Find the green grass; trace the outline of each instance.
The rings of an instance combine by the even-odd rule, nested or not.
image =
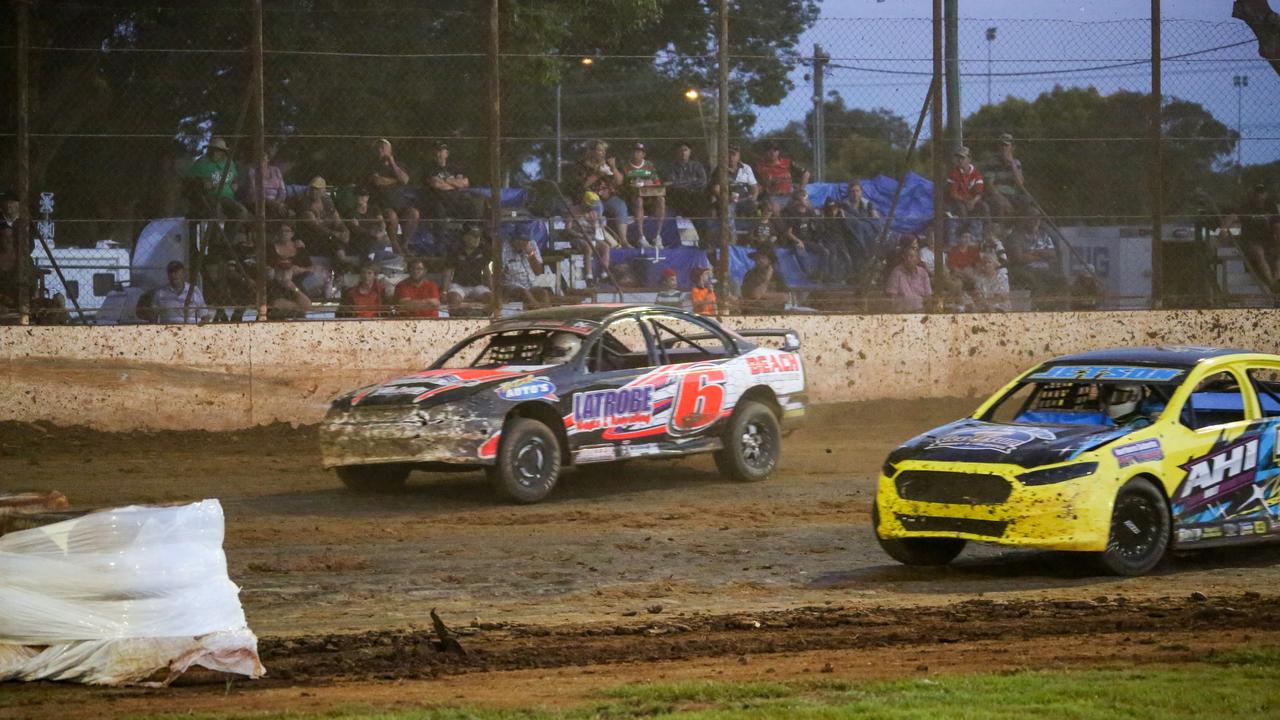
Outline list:
[[[253,720],[339,718],[346,720],[542,720],[631,719],[714,720],[743,717],[752,720],[816,720],[854,718],[870,720],[1080,720],[1100,718],[1123,720],[1199,720],[1206,717],[1273,718],[1280,705],[1280,647],[1247,647],[1210,654],[1203,663],[1172,666],[1064,671],[1031,671],[922,678],[890,682],[854,683],[844,681],[628,684],[599,693],[599,702],[565,710],[498,710],[463,708],[427,708],[411,711],[380,712],[370,708],[342,708],[318,714],[181,715],[198,720],[240,718]],[[150,715],[147,720],[178,716]]]

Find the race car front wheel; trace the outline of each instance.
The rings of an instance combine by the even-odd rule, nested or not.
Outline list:
[[[1116,497],[1107,547],[1098,557],[1103,570],[1113,575],[1133,576],[1145,574],[1155,567],[1165,555],[1170,541],[1170,516],[1162,493],[1144,478],[1134,478],[1122,487]]]
[[[753,482],[766,479],[777,465],[781,447],[781,435],[777,418],[768,407],[760,403],[748,400],[740,404],[730,419],[723,438],[723,448],[714,454],[715,463],[721,474],[736,481]]]
[[[873,533],[882,549],[892,558],[902,564],[912,566],[940,566],[948,564],[957,557],[966,545],[967,540],[955,538],[881,538],[879,531],[879,514],[877,505],[872,506],[872,519]]]
[[[556,436],[548,426],[536,420],[516,417],[508,421],[503,430],[495,464],[485,469],[498,492],[519,503],[535,503],[546,497],[556,485],[561,467],[561,453]]]
[[[402,489],[411,471],[410,465],[401,464],[374,464],[337,467],[336,471],[338,478],[349,488],[358,492],[390,492]]]

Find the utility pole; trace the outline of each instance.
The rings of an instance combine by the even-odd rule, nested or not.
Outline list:
[[[964,145],[962,121],[958,56],[958,0],[945,0],[945,45],[946,65],[947,127],[953,150]]]
[[[823,49],[821,45],[815,43],[813,59],[813,93],[814,115],[813,125],[814,167],[814,178],[816,182],[824,182],[825,172],[825,102],[824,81],[825,69],[831,57]]]
[[[987,96],[986,103],[989,107],[992,103],[992,47],[997,35],[997,27],[990,27],[986,29],[987,51]]]

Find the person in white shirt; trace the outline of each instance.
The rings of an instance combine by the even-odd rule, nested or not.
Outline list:
[[[503,245],[502,259],[503,271],[502,277],[504,298],[508,301],[516,300],[522,302],[525,309],[533,309],[541,307],[549,302],[549,295],[546,288],[534,286],[536,277],[544,272],[544,266],[537,246],[527,235],[517,234]]]
[[[736,145],[730,145],[728,151],[728,161],[726,167],[726,175],[730,198],[730,216],[755,216],[758,212],[758,203],[761,187],[751,166],[742,162],[740,148]],[[718,176],[718,167],[712,173],[711,199],[713,203],[717,202],[720,190],[715,181]]]
[[[206,305],[200,288],[187,283],[187,272],[182,261],[173,260],[167,266],[168,283],[154,290],[152,294],[152,306],[156,321],[160,323],[195,324],[208,321],[212,316],[212,312]]]

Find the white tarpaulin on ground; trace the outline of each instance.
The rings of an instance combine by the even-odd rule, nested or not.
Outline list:
[[[166,684],[193,665],[257,678],[265,673],[257,654],[257,639],[247,626],[236,585],[229,579],[223,547],[224,515],[217,499],[178,507],[127,507],[90,514],[76,519],[0,536],[0,680],[62,680],[101,684],[140,682],[167,668]]]

